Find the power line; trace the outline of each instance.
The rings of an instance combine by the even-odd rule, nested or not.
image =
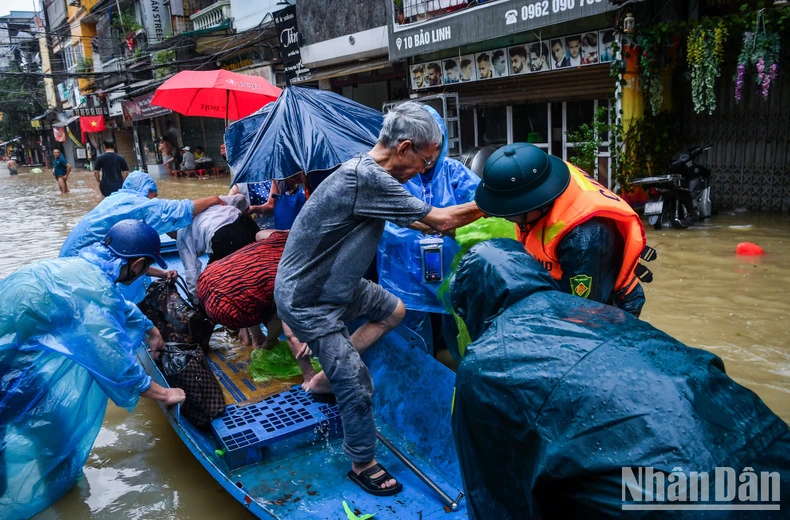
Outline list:
[[[98,72],[80,72],[54,71],[50,73],[36,72],[0,72],[0,76],[4,75],[15,76],[20,76],[40,78],[69,78],[86,79],[113,76],[122,73],[138,73],[156,70],[172,66],[171,64],[158,64],[148,66],[120,71]],[[252,40],[227,49],[227,45],[231,43],[230,39],[223,48],[205,58],[201,57],[194,58],[177,62],[178,65],[184,65],[189,66],[198,65],[194,68],[198,69],[211,62],[222,58],[239,50],[260,45],[260,42],[256,42],[254,37]],[[51,63],[63,62],[63,59],[55,60],[50,59]],[[264,31],[260,31],[256,37],[260,35]]]

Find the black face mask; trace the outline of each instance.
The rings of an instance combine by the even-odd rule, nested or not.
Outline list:
[[[144,262],[144,266],[141,271],[137,273],[133,273],[130,263],[125,264],[125,268],[126,274],[119,278],[116,282],[117,283],[128,285],[141,276],[146,272],[148,268],[151,264],[147,262]]]

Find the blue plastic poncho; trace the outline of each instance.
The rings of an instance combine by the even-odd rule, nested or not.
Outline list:
[[[104,246],[93,246],[80,251],[80,258],[61,258],[42,261],[23,267],[0,282],[0,519],[29,518],[52,504],[71,488],[82,470],[102,423],[108,395],[118,406],[133,410],[140,394],[149,388],[151,380],[136,359],[134,351],[152,324],[136,307],[121,296],[114,283],[125,260],[116,257]]]
[[[465,321],[472,341],[457,373],[453,429],[471,519],[623,518],[623,468],[651,467],[668,475],[679,467],[689,481],[689,471],[710,473],[710,500],[715,496],[714,468],[730,467],[739,473],[748,468],[780,473],[782,511],[790,505],[790,428],[753,393],[727,377],[721,359],[709,352],[691,348],[621,310],[561,292],[546,270],[514,240],[498,239],[478,244],[462,260],[451,285],[452,305]],[[770,518],[765,511],[695,512],[693,518]],[[692,518],[688,511],[634,511],[627,518]],[[629,490],[625,503],[635,503]]]
[[[401,227],[388,222],[378,248],[377,262],[380,285],[401,299],[407,309],[427,312],[446,313],[445,307],[439,300],[436,294],[442,282],[423,282],[421,253],[419,241],[427,236],[417,231]],[[473,201],[475,192],[480,179],[458,161],[446,157],[448,149],[447,132],[444,122],[439,114],[431,107],[424,106],[436,120],[445,136],[441,152],[436,164],[432,169],[409,180],[404,186],[411,194],[435,207],[448,207]],[[452,238],[444,236],[442,253],[443,271],[445,276],[449,274],[452,260],[460,248]]]
[[[282,179],[299,173],[330,168],[351,159],[358,154],[369,151],[376,143],[383,119],[383,114],[330,91],[298,87],[287,87],[276,101],[268,105],[261,111],[231,124],[224,135],[228,162],[235,174],[233,183],[256,182],[272,179]]]
[[[148,174],[138,171],[132,171],[127,177],[121,189],[105,198],[74,227],[62,245],[59,257],[77,256],[80,250],[87,246],[99,243],[114,224],[126,219],[143,220],[154,228],[158,233],[162,234],[186,227],[193,221],[194,205],[191,200],[171,200],[147,197],[150,191],[157,191],[156,184]],[[146,283],[151,278],[143,277],[128,286],[118,288],[129,301],[138,302],[144,298]]]
[[[127,177],[121,189],[103,200],[74,227],[64,242],[59,257],[76,256],[82,248],[100,242],[112,226],[122,220],[129,219],[143,220],[161,234],[183,228],[191,224],[195,205],[189,200],[169,200],[156,198],[152,199],[147,198],[148,192],[158,190],[152,178],[143,172],[133,171]]]

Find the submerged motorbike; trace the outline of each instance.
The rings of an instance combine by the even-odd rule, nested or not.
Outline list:
[[[640,186],[648,193],[649,199],[644,208],[644,214],[648,219],[648,223],[658,230],[665,228],[687,228],[696,222],[710,217],[712,213],[710,193],[711,189],[711,172],[705,167],[695,164],[695,160],[712,147],[695,147],[677,154],[671,163],[665,175],[634,180],[631,184]]]

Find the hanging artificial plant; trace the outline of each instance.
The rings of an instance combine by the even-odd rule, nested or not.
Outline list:
[[[753,33],[748,31],[744,33],[743,47],[739,56],[736,79],[735,99],[739,101],[742,99],[744,80],[747,69],[756,66],[757,73],[754,78],[758,88],[758,92],[763,98],[767,98],[771,82],[776,79],[781,47],[779,33],[766,31],[764,17],[762,11],[758,13]]]
[[[714,88],[716,79],[721,75],[721,66],[724,56],[724,46],[727,36],[727,28],[722,20],[706,19],[690,31],[687,42],[688,48],[687,61],[691,68],[692,97],[695,112],[712,114],[716,107],[716,101]]]
[[[642,29],[636,41],[641,52],[639,56],[640,72],[640,83],[649,101],[653,116],[657,115],[663,102],[663,94],[662,71],[664,63],[664,47],[662,36],[662,29],[660,25],[654,27]]]

